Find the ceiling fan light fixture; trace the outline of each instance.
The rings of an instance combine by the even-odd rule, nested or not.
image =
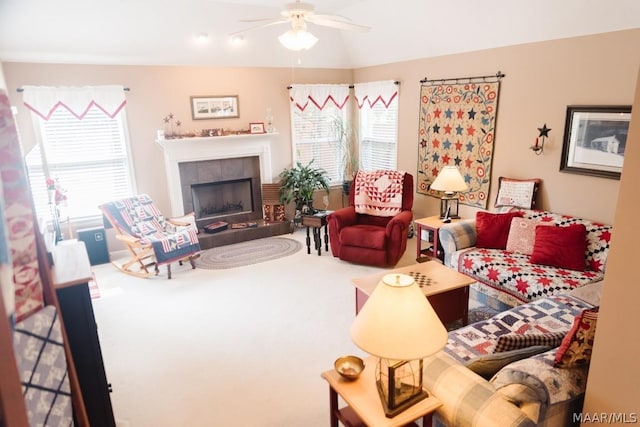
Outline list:
[[[302,27],[297,29],[291,29],[279,36],[278,39],[283,46],[289,50],[298,51],[303,49],[308,50],[316,44],[318,40],[315,36]]]

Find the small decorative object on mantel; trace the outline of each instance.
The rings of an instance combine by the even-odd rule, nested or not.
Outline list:
[[[253,134],[260,134],[265,133],[265,127],[264,123],[260,122],[261,123],[250,123],[250,133]]]
[[[551,129],[546,127],[546,122],[542,128],[538,128],[539,136],[535,140],[535,145],[528,147],[537,155],[542,154],[544,148],[544,144],[547,137]]]
[[[221,136],[223,132],[223,129],[217,128],[219,129],[202,129],[201,132],[200,136],[203,137],[208,137]]]
[[[164,136],[166,139],[179,138],[181,137],[180,128],[183,123],[179,120],[175,120],[175,130],[174,127],[174,117],[173,113],[169,113],[163,120],[165,125],[165,129]]]
[[[274,118],[271,108],[267,108],[266,111],[265,119],[266,123],[266,132],[271,133],[275,132],[276,130],[273,124]]]

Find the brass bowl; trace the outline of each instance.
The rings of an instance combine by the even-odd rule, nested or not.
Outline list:
[[[334,367],[337,372],[344,378],[351,381],[357,379],[364,369],[364,363],[362,359],[356,356],[349,355],[338,358],[334,363]]]

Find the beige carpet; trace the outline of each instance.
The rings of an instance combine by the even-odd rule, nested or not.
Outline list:
[[[352,343],[348,332],[355,312],[354,290],[349,278],[378,273],[384,269],[356,265],[341,261],[327,253],[307,255],[304,229],[299,229],[293,234],[284,236],[302,243],[303,249],[287,257],[248,266],[221,270],[191,269],[190,265],[172,266],[173,279],[167,280],[164,267],[159,276],[147,279],[135,278],[121,273],[109,264],[94,267],[101,297],[93,301],[108,381],[113,385],[112,401],[118,427],[216,427],[239,426],[272,427],[326,427],[329,423],[328,385],[320,377],[321,372],[332,368],[335,358],[347,354],[367,356]],[[398,267],[415,264],[415,238],[411,238]]]
[[[349,328],[354,316],[354,290],[349,279],[382,271],[378,268],[355,265],[340,261],[327,253],[307,255],[304,230],[297,230],[294,234],[285,236],[299,240],[306,248],[288,257],[238,268],[221,270],[191,269],[189,265],[172,267],[173,279],[167,281],[165,268],[160,276],[148,279],[135,278],[122,274],[109,264],[94,266],[101,297],[93,302],[108,379],[113,386],[112,401],[119,427],[270,426],[274,427],[327,426],[329,422],[328,386],[320,376],[320,372],[332,368],[333,360],[344,354],[365,355],[350,341]],[[398,267],[414,263],[415,243],[414,237]]]

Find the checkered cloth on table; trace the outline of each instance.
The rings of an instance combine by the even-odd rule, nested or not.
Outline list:
[[[499,336],[495,347],[493,351],[495,353],[504,352],[528,347],[535,346],[544,346],[557,347],[561,342],[566,334],[563,330],[562,332],[557,332],[537,334],[516,334],[518,333],[507,334]]]

